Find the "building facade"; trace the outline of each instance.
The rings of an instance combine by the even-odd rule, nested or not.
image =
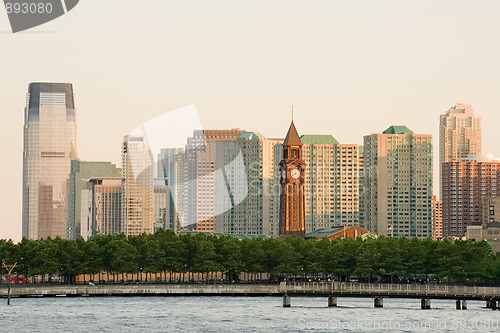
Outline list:
[[[496,221],[500,221],[500,197],[485,196],[482,200],[481,204],[482,214],[482,225],[484,226],[488,224]]]
[[[302,158],[307,165],[305,172],[304,194],[305,204],[305,216],[306,234],[315,230],[327,228],[336,225],[336,165],[336,157],[338,141],[332,135],[303,135],[299,138],[303,144],[302,149]]]
[[[335,219],[334,226],[347,226],[347,227],[359,225],[360,221],[360,177],[363,171],[363,159],[362,150],[358,144],[337,144],[335,147]]]
[[[165,178],[170,194],[168,224],[170,230],[177,230],[187,225],[186,210],[186,206],[185,201],[186,197],[185,166],[186,160],[184,148],[165,148],[160,150],[158,157],[158,165],[157,178]]]
[[[66,237],[66,229],[68,198],[68,180],[71,167],[71,160],[77,158],[76,122],[73,86],[69,83],[30,83],[28,90],[25,111],[23,165],[23,197],[22,236],[31,239],[36,239],[59,236]]]
[[[171,225],[170,214],[170,206],[171,200],[170,191],[168,185],[168,178],[155,178],[154,183],[154,232],[158,231],[159,229],[176,231],[175,224]]]
[[[415,134],[405,126],[391,126],[381,134],[372,134],[364,137],[363,169],[363,190],[361,199],[363,207],[363,218],[361,226],[373,233],[393,237],[416,237],[424,239],[432,236],[432,136],[428,134]]]
[[[112,235],[120,233],[121,229],[121,199],[122,181],[121,177],[90,177],[86,183],[86,189],[81,191],[80,200],[81,200],[80,217],[80,236],[86,239],[98,235]]]
[[[259,133],[251,132],[244,132],[235,140],[217,141],[216,176],[216,231],[225,233],[238,234],[259,234],[269,236],[276,236],[278,232],[279,212],[279,182],[276,174],[275,147],[281,144],[281,140],[275,139],[267,139]]]
[[[438,240],[443,238],[443,216],[442,201],[438,201],[436,196],[433,196],[433,230],[434,240]]]
[[[125,136],[122,145],[122,161],[121,222],[121,226],[120,230],[127,235],[137,235],[145,232],[148,233],[153,233],[154,215],[154,160],[151,151],[145,143],[143,137],[131,136]]]
[[[441,170],[443,163],[452,162],[457,162],[459,158],[464,158],[471,154],[481,154],[482,139],[481,118],[475,115],[472,107],[468,104],[461,104],[459,103],[452,107],[444,114],[440,116],[439,139],[439,161],[440,185],[443,178]]]
[[[69,175],[68,208],[68,216],[66,228],[66,239],[78,239],[81,235],[81,205],[82,199],[81,197],[82,191],[87,190],[87,183],[90,178],[97,177],[113,177],[117,178],[121,177],[121,170],[110,162],[92,162],[76,160],[71,160],[71,171]]]
[[[493,254],[500,252],[500,222],[496,221],[481,226],[475,225],[467,226],[466,240],[475,241],[485,241],[489,244]]]
[[[443,163],[442,168],[442,175],[443,179],[442,186],[443,216],[443,236],[450,238],[461,238],[465,236],[468,226],[478,226],[483,224],[483,200],[487,197],[495,197],[500,195],[498,185],[500,181],[500,160],[494,160],[491,156],[481,155],[470,155],[466,158],[462,158],[457,162],[451,162]]]
[[[187,138],[185,154],[186,185],[185,192],[186,197],[185,201],[186,207],[186,222],[190,229],[196,231],[215,232],[215,178],[216,142],[222,140],[235,140],[245,131],[238,129],[231,129],[229,130],[195,130],[192,137]]]

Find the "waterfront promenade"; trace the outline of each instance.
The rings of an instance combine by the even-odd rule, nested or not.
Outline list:
[[[455,300],[457,308],[466,309],[468,300],[486,300],[486,306],[495,309],[499,307],[500,301],[500,287],[457,286],[441,285],[397,284],[321,282],[282,282],[278,284],[171,284],[91,285],[87,284],[75,285],[16,285],[11,288],[11,297],[47,297],[66,296],[70,297],[87,296],[283,296],[283,306],[287,307],[291,306],[291,297],[323,297],[328,298],[328,306],[337,306],[337,297],[353,297],[374,298],[374,307],[383,307],[383,298],[406,298],[421,299],[422,308],[428,310],[431,306],[430,299],[444,299]],[[7,297],[8,288],[0,288],[0,297]]]
[[[276,284],[272,285],[250,284],[141,284],[119,285],[87,285],[16,285],[12,287],[11,292],[12,297],[29,297],[80,296],[191,296],[266,296],[279,296],[284,294],[279,290],[280,286]],[[7,297],[8,292],[7,288],[0,288],[0,297]]]

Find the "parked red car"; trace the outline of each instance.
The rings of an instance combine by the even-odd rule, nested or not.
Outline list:
[[[20,284],[26,284],[30,283],[30,280],[22,276],[20,276],[14,275],[16,276],[11,276],[11,280],[10,281],[11,283]],[[4,275],[6,281],[7,280],[8,282],[8,275]]]

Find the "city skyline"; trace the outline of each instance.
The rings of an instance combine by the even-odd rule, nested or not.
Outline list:
[[[206,141],[208,145],[207,147],[211,147],[210,143],[212,136],[217,139],[217,135],[222,135],[219,140],[227,140],[231,138],[224,133],[235,133],[231,135],[237,135],[232,138],[234,140],[240,134],[244,133],[244,132],[243,130],[237,129],[229,129],[231,130],[223,129],[216,129],[208,130],[204,129],[206,130],[195,130],[193,131],[193,135],[192,137],[188,137],[185,146],[186,151],[191,151],[191,150],[195,151],[190,147],[190,142],[194,142],[193,140],[197,141],[196,145],[199,145],[205,142],[205,135],[208,135]],[[345,150],[347,147],[347,149],[351,149],[357,147],[358,145],[353,144],[355,145],[350,144],[340,143],[334,138],[330,135],[315,135],[307,134],[300,137],[303,138],[308,142],[317,144],[315,145],[320,144],[318,147],[327,143],[331,145],[331,149],[335,149],[335,151],[339,150],[336,154],[342,149]],[[144,172],[139,171],[142,170],[150,170],[146,172],[151,175],[149,176],[150,180],[152,183],[154,177],[153,170],[153,165],[160,165],[158,161],[153,162],[153,156],[151,155],[151,161],[147,163],[151,164],[145,169],[141,166],[136,166],[133,168],[137,170],[129,169],[134,171],[134,173],[141,172],[140,178],[144,180]],[[345,223],[343,222],[339,224],[335,222],[336,214],[337,216],[340,212],[336,206],[335,209],[331,212],[329,214],[328,219],[334,219],[325,225],[318,225],[312,229],[311,230],[309,226],[309,231],[315,230],[318,228],[327,228],[331,226],[332,225],[344,225]],[[209,163],[215,163],[215,160],[211,162],[209,160],[214,158],[215,154],[215,145],[211,148],[207,148],[210,149],[205,153],[203,154],[209,154],[204,158],[208,160],[205,162],[199,162],[201,165],[205,165],[207,161]],[[196,221],[199,227],[194,230],[205,231],[215,231],[215,223],[213,226],[206,229],[204,228],[200,228],[199,226],[200,220],[203,224],[205,222],[204,218],[200,218],[199,216],[191,222],[195,223]],[[409,134],[413,134],[412,131],[408,130],[405,126],[392,126],[387,130],[382,133],[390,133],[386,131],[392,130],[393,131],[399,130],[403,130],[403,132],[408,131]],[[258,133],[250,132],[246,132],[245,133],[249,133],[245,135],[253,135],[255,138],[255,135],[259,136],[260,139],[275,141],[275,145],[276,144],[280,143],[282,139],[268,139]],[[355,225],[360,224],[364,227],[369,229],[373,232],[375,232],[376,228],[377,227],[369,227],[365,224],[361,220],[361,224],[360,221],[353,221]],[[46,83],[31,83],[30,86],[35,85],[41,85],[42,87],[45,85],[49,87],[61,85],[62,84]],[[332,154],[327,154],[326,156],[325,154],[326,160],[331,160],[327,163],[337,163],[335,159]],[[71,235],[72,231],[75,227],[74,221],[73,223],[73,227],[68,227],[69,229],[68,233],[66,237],[74,239],[75,235]],[[458,104],[450,109],[451,110],[452,110],[465,106],[466,109],[471,109],[469,105],[459,104]],[[80,234],[80,223],[78,219],[78,223],[76,225],[76,236],[78,237]],[[86,163],[90,165],[93,165],[90,163],[107,163],[109,164],[111,162],[86,162],[87,160],[82,158],[81,163]],[[201,211],[197,210],[193,211],[188,204],[186,213],[187,212],[188,213],[191,211],[196,214],[200,214]],[[80,159],[79,161],[76,156],[76,152],[71,152],[73,157],[70,159],[77,159],[71,163],[76,162],[80,163]],[[125,231],[123,228],[127,229],[126,226],[127,225],[125,217],[124,218],[123,225],[121,225],[121,232]],[[331,186],[333,186],[334,191],[334,195],[337,195],[336,191],[339,189],[335,188],[340,184],[332,183]],[[151,222],[151,226],[146,228],[141,230],[150,230],[147,232],[151,232],[153,231],[152,220]],[[267,231],[267,226],[264,232],[264,228],[256,233],[268,234]],[[205,193],[205,187],[202,192],[203,192],[202,197],[204,195],[208,195],[215,196],[215,193],[209,194],[210,193]],[[432,147],[432,136],[430,135],[426,135],[424,136],[428,137],[430,142]],[[71,109],[72,113],[72,117],[73,121],[75,119],[74,112],[74,106],[73,104],[73,109]],[[124,155],[122,155],[122,168],[123,166],[129,163],[124,162]],[[140,139],[141,143],[143,141],[142,137],[131,137],[135,140]],[[123,203],[129,200],[125,199],[125,201],[124,202],[122,198],[122,210],[126,207]],[[321,155],[317,155],[319,159],[319,161],[322,161],[324,157],[320,154]],[[428,230],[428,234],[426,230],[427,235],[431,236],[431,228],[430,226]],[[146,149],[150,152],[150,148],[148,147],[149,143],[147,145],[145,142],[146,146],[142,149]],[[367,191],[362,189],[363,185],[361,183],[360,186],[360,192]],[[215,216],[213,212],[206,216],[208,217],[206,218],[210,218],[210,216]],[[365,137],[365,146],[366,144],[366,137],[372,136],[377,134],[371,134],[366,136]],[[30,236],[30,238],[39,238],[44,236]],[[129,139],[129,136],[125,136],[124,140],[125,140],[126,143]],[[202,175],[209,172],[211,170],[205,170],[207,171],[202,171]],[[71,215],[72,210],[75,208],[71,208],[68,212],[67,214]],[[128,176],[124,175],[122,175],[122,179],[128,179]],[[308,181],[308,186],[316,186],[316,184],[309,184],[309,182]],[[392,230],[390,236],[394,232],[394,228],[393,230],[392,227],[388,230]],[[97,176],[97,174],[88,174],[93,177]],[[196,139],[197,134],[202,139]],[[124,145],[124,152],[127,152],[127,149]],[[152,184],[151,186],[145,186],[146,189],[147,188],[152,188]],[[355,210],[355,211],[358,215],[360,212],[359,210]],[[431,197],[433,193],[428,193],[428,196]],[[432,181],[428,184],[430,184],[430,188],[432,188]],[[126,184],[129,182],[127,181],[123,184],[125,184],[125,188],[127,188]],[[71,186],[70,184],[70,195],[72,193]],[[266,223],[271,223],[272,226],[272,221],[266,221]],[[73,95],[71,95],[70,99],[72,102],[73,96]],[[47,99],[47,96],[40,96],[43,98]],[[187,177],[189,178],[193,178],[195,179],[194,175],[190,175],[193,177]],[[140,180],[136,177],[138,176],[133,176],[136,180]],[[420,237],[424,236],[422,234],[418,234],[419,237]],[[324,182],[324,180],[320,180],[320,184]],[[56,234],[50,234],[53,238]],[[173,209],[177,210],[176,211],[180,208],[177,207]],[[156,173],[160,173],[160,170],[157,170]],[[444,116],[446,115],[441,115],[441,120]],[[393,134],[400,134],[402,133],[398,133],[394,132]],[[189,164],[190,166],[189,162],[187,165],[189,171]],[[365,166],[368,168],[373,168],[370,166]],[[53,103],[52,98],[49,102]],[[447,111],[446,114],[449,114],[450,111]],[[152,207],[151,209],[147,209],[147,211],[152,210]],[[69,222],[68,223],[72,223],[70,218]],[[64,85],[72,85],[68,83]],[[209,158],[209,155],[213,155],[213,156]],[[364,165],[360,165],[361,169]],[[365,207],[361,207],[361,206],[358,208],[367,208]],[[188,195],[187,199],[191,198]],[[53,104],[46,104],[50,106]],[[245,134],[241,136],[244,138]],[[316,156],[316,152],[315,151],[314,156]],[[70,175],[70,182],[71,180],[71,173]],[[207,176],[204,176],[199,179],[206,177]],[[144,187],[143,185],[140,185],[140,187]],[[79,207],[77,211],[79,214]],[[386,233],[387,232],[382,232],[382,234]],[[68,99],[67,95],[65,99]],[[457,147],[453,147],[454,150]],[[317,162],[313,163],[317,165]],[[203,197],[202,200],[206,200]],[[74,207],[74,203],[73,205],[70,207]],[[188,223],[188,225],[192,224],[192,223]],[[64,234],[60,235],[64,237]],[[417,236],[417,234],[414,234],[414,236]],[[206,186],[204,185],[201,186],[204,187]],[[354,199],[355,201],[359,199]],[[432,159],[432,153],[430,156],[431,156]],[[151,152],[147,153],[151,154]],[[251,160],[254,160],[255,156],[254,158]],[[347,157],[343,157],[344,159]],[[196,191],[194,192],[198,192],[200,191]],[[332,155],[331,157],[328,156]],[[123,169],[126,170],[127,168]],[[205,134],[202,133],[205,132]],[[276,154],[276,152],[273,153]],[[315,181],[312,182],[315,183]],[[429,207],[431,207],[430,204]],[[203,214],[205,214],[204,211]],[[410,234],[407,235],[410,236]],[[32,89],[31,87],[30,90]],[[30,95],[29,93],[28,96]],[[76,123],[75,126],[76,128]],[[147,143],[147,138],[146,141]],[[67,225],[70,226],[69,224]],[[251,232],[254,233],[256,232]],[[431,178],[432,179],[432,175]]]
[[[361,144],[364,135],[381,131],[393,124],[406,125],[416,132],[432,134],[437,148],[439,115],[458,102],[471,104],[483,121],[483,152],[500,156],[500,149],[495,140],[495,126],[499,121],[498,81],[500,48],[493,42],[500,27],[497,17],[500,7],[498,1],[485,1],[480,4],[463,1],[422,2],[412,7],[397,1],[350,3],[323,1],[307,4],[297,1],[275,1],[268,3],[236,3],[228,1],[183,3],[157,2],[157,9],[138,19],[135,6],[114,1],[100,4],[102,11],[96,13],[90,2],[80,4],[78,10],[30,32],[15,34],[0,34],[3,47],[0,109],[6,121],[2,122],[1,141],[11,143],[4,148],[10,162],[2,165],[0,172],[6,176],[6,185],[13,190],[2,194],[0,200],[5,206],[0,219],[0,236],[20,240],[22,165],[22,107],[27,83],[35,81],[71,82],[77,87],[79,155],[86,160],[109,161],[120,166],[120,147],[123,136],[139,124],[169,110],[196,103],[204,128],[241,128],[258,131],[267,137],[280,137],[287,129],[291,103],[295,106],[295,121],[300,124],[301,133],[330,134],[343,143]],[[120,13],[110,27],[108,14],[113,11],[120,5]],[[9,31],[7,16],[0,16],[0,30]],[[40,52],[34,59],[32,50],[48,48],[52,52]],[[89,53],[89,45],[100,51]],[[438,179],[435,159],[434,179]],[[167,27],[158,22],[169,22]]]
[[[55,200],[54,203],[47,202],[45,206],[64,206],[65,201],[71,202],[71,206],[66,206],[59,215],[68,217],[66,234],[54,231],[43,231],[41,235],[38,231],[24,234],[25,237],[37,239],[49,236],[54,237],[57,235],[66,236],[66,238],[73,239],[80,236],[80,192],[77,190],[76,198],[77,206],[75,206],[74,199],[70,199],[75,197],[74,190],[75,186],[73,172],[80,172],[79,169],[80,167],[75,164],[76,168],[75,171],[73,169],[74,167],[73,162],[80,163],[77,156],[76,149],[76,139],[72,139],[68,136],[63,138],[68,141],[68,145],[61,138],[54,136],[57,133],[64,128],[54,122],[51,127],[44,123],[54,119],[55,112],[60,112],[59,109],[63,111],[64,117],[56,117],[57,119],[64,118],[64,122],[70,124],[70,128],[74,136],[76,130],[75,111],[73,89],[70,83],[63,84],[59,83],[30,83],[29,87],[29,91],[27,99],[26,115],[25,140],[25,155],[28,161],[25,165],[25,174],[31,175],[33,172],[26,168],[30,165],[30,156],[34,154],[30,150],[32,146],[36,148],[35,156],[41,156],[43,162],[44,158],[49,161],[48,157],[67,157],[71,163],[65,163],[71,165],[71,174],[65,175],[66,182],[69,182],[68,196],[67,200],[63,200],[60,194]],[[213,212],[209,212],[207,208],[197,209],[196,206],[200,205],[203,207],[213,207],[208,209],[215,209],[215,202],[214,202],[213,206],[206,206],[205,202],[212,202],[216,195],[215,190],[215,183],[213,184],[214,180],[210,180],[206,177],[213,174],[215,162],[219,157],[215,158],[216,154],[216,145],[210,143],[214,140],[234,140],[238,138],[236,142],[241,139],[245,139],[252,138],[252,140],[259,139],[269,140],[260,134],[252,132],[245,132],[239,129],[233,129],[227,130],[223,129],[201,130],[193,130],[193,135],[186,138],[185,148],[187,160],[188,161],[196,162],[194,164],[190,162],[186,164],[187,169],[186,179],[198,179],[196,187],[201,187],[198,189],[191,189],[186,187],[187,193],[186,202],[187,206],[185,207],[187,216],[193,216],[190,221],[189,218],[185,226],[195,224],[195,230],[204,231],[215,231],[215,210]],[[122,149],[122,167],[125,173],[121,176],[124,181],[122,187],[122,217],[120,220],[120,231],[130,235],[128,219],[134,214],[130,215],[125,211],[128,211],[128,203],[132,201],[143,202],[142,206],[143,213],[140,214],[142,223],[138,219],[137,222],[144,226],[138,227],[130,234],[138,234],[145,231],[148,232],[154,232],[152,217],[153,207],[153,201],[152,196],[149,200],[143,199],[129,198],[129,194],[130,185],[137,181],[142,182],[138,187],[135,185],[140,192],[151,191],[151,193],[145,196],[148,197],[153,195],[152,191],[153,187],[154,174],[161,174],[160,170],[154,171],[153,165],[161,166],[160,165],[159,161],[154,161],[150,146],[150,142],[147,137],[126,135],[124,141]],[[330,135],[305,135],[301,136],[309,144],[313,144],[319,148],[318,152],[313,153],[315,161],[312,165],[321,165],[323,160],[328,163],[326,170],[327,173],[331,172],[332,168],[329,163],[335,163],[340,162],[334,156],[339,154],[340,150],[352,149],[358,145],[341,144]],[[402,232],[392,227],[391,220],[389,223],[383,222],[381,223],[387,225],[381,229],[376,225],[381,222],[377,222],[377,218],[365,215],[366,221],[353,221],[355,225],[359,224],[375,233],[393,235],[415,237],[424,238],[428,236],[432,236],[432,227],[430,224],[432,213],[425,214],[424,220],[428,220],[429,221],[424,223],[423,232],[415,232],[415,226],[412,225],[410,233]],[[428,176],[430,180],[422,183],[421,185],[417,184],[418,187],[425,184],[426,188],[425,193],[427,199],[424,200],[423,204],[429,204],[421,207],[428,207],[430,211],[432,211],[431,198],[433,194],[432,191],[432,135],[424,134],[425,142],[417,138],[414,144],[411,138],[412,145],[409,145],[409,141],[403,144],[408,146],[401,146],[401,153],[407,151],[406,149],[413,147],[419,147],[421,142],[429,145],[430,148],[428,157],[424,163],[426,165],[424,169],[431,170]],[[381,136],[406,134],[413,135],[413,132],[404,126],[391,126],[381,134],[373,134],[364,136],[365,141],[363,149],[369,152],[371,149],[369,139],[367,145],[367,138],[375,136]],[[323,222],[312,228],[309,225],[307,230],[312,231],[318,228],[327,228],[333,225],[347,225],[343,222],[339,224],[335,222],[335,219],[340,212],[334,201],[331,206],[335,207],[333,210],[328,213],[326,224]],[[440,130],[442,131],[443,118],[448,116],[452,112],[458,111],[459,115],[465,113],[465,116],[474,115],[473,111],[470,105],[464,104],[457,104],[440,117]],[[59,131],[46,133],[45,137],[38,137],[31,127],[40,122],[39,128],[54,128],[59,129]],[[61,224],[60,221],[52,216],[58,214],[49,213],[45,214],[42,214],[45,219],[53,219],[50,221],[46,221],[45,228],[49,229],[57,226],[57,223]],[[445,146],[455,151],[460,147],[465,145],[474,144],[474,141],[468,139],[459,144],[453,140]],[[328,182],[326,177],[325,179],[314,180],[312,179],[306,183],[309,186],[319,186],[324,187],[323,182]],[[337,196],[337,192],[340,182],[335,181],[326,188],[329,193],[332,189],[334,195]],[[250,233],[269,235],[269,227],[264,228],[260,227],[258,227]],[[374,190],[368,185],[369,181],[365,184],[360,184],[360,192],[369,193]],[[364,210],[371,211],[372,209],[367,206],[368,201],[365,201],[365,205],[354,211],[358,214]],[[249,168],[247,164],[260,158],[258,154],[250,158],[250,160],[240,167]],[[43,147],[42,145],[38,146],[34,145],[33,140],[36,142],[50,142],[51,146]],[[389,177],[391,172],[390,168],[387,170],[379,170],[378,173],[382,172],[383,177]],[[82,160],[83,165],[99,165],[97,163],[107,163],[111,166],[110,162],[86,162]],[[328,153],[325,150],[325,155],[320,151],[325,148],[338,150],[338,152],[333,155],[333,150]],[[270,226],[274,223],[266,217],[264,220],[262,215],[260,222],[265,220],[265,224]],[[480,152],[481,144],[481,136],[480,133],[478,137],[479,143],[477,145],[478,149],[471,152]],[[27,211],[26,215],[29,216],[31,210],[38,211],[35,206],[24,209]],[[243,228],[246,230],[245,216],[250,212],[245,210],[242,221],[244,224]],[[140,149],[132,148],[132,142],[139,142]],[[273,143],[272,145],[281,143],[281,139],[270,139]],[[317,215],[316,208],[309,207],[308,211]],[[417,157],[423,152],[423,156],[427,154],[427,148],[423,151],[418,151]],[[130,159],[129,154],[133,156],[135,150],[137,150],[138,154],[137,156]],[[99,176],[96,172],[90,173],[87,175],[93,177]],[[369,165],[364,166],[368,170],[373,170],[374,166]],[[143,163],[141,155],[145,154],[147,162]],[[443,135],[440,136],[440,146],[443,146]],[[84,185],[87,180],[81,179],[85,181],[80,185],[76,185],[76,189]],[[46,200],[42,198],[34,201],[45,203]],[[32,181],[27,178],[25,180],[25,184],[31,184]],[[29,229],[29,224],[24,223],[22,228]],[[180,206],[174,206],[175,211],[181,211]],[[359,200],[354,197],[350,201],[354,203]],[[259,150],[258,146],[251,148],[248,151],[253,151],[256,147],[258,152]],[[320,216],[310,216],[308,219],[312,217],[315,221]],[[282,143],[285,145],[289,135],[289,133]],[[55,151],[60,150],[68,150],[68,152],[63,153]],[[346,163],[345,159],[347,156],[342,155],[343,163]],[[214,186],[212,190],[205,187],[210,187],[210,183]],[[471,122],[466,120],[463,125],[470,123]],[[415,215],[422,215],[415,210]],[[391,142],[388,146],[390,153],[391,147]],[[32,202],[33,200],[24,199],[27,202]],[[44,168],[48,170],[54,169],[51,167]],[[195,170],[195,173],[188,171],[192,169]],[[322,174],[324,172],[319,170],[318,174]],[[353,179],[353,184],[359,183]],[[99,166],[95,171],[100,172]],[[357,165],[356,161],[349,169],[353,166]],[[384,144],[381,150],[386,149]],[[409,188],[402,190],[405,191],[411,190]],[[270,153],[275,149],[271,147]],[[153,145],[159,146],[160,142]],[[308,146],[307,144],[305,147],[307,152]],[[440,160],[442,159],[442,155],[440,152]],[[364,167],[360,164],[360,170]],[[357,184],[355,187],[357,192],[358,189]],[[367,179],[368,174],[363,176]],[[30,193],[30,191],[25,190],[26,193]],[[458,135],[452,134],[455,138]],[[245,152],[246,148],[240,151]],[[270,157],[264,157],[264,159],[268,159]],[[57,177],[62,179],[62,175]],[[48,196],[52,199],[52,194]],[[292,117],[293,115],[293,106],[292,108]],[[48,154],[52,154],[49,156],[44,156]],[[358,170],[358,167],[352,170]],[[252,168],[246,171],[250,172]],[[271,175],[273,172],[272,167],[271,170]],[[391,216],[386,218],[390,220]],[[49,153],[44,150],[48,149]],[[267,165],[264,169],[269,168]],[[257,210],[255,213],[260,214]],[[131,161],[135,161],[131,165]],[[36,168],[33,170],[37,170],[40,168]],[[412,175],[415,171],[411,171]],[[381,188],[385,188],[384,184]],[[325,199],[321,198],[321,202]],[[317,180],[320,183],[316,184]],[[385,216],[385,213],[380,216]],[[145,219],[145,216],[150,216]],[[337,174],[338,170],[334,172]],[[326,207],[330,206],[328,203]],[[161,153],[157,156],[160,157]],[[190,203],[193,199],[194,201]],[[200,228],[200,223],[202,224]]]

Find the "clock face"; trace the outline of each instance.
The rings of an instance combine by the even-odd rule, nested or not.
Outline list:
[[[291,172],[291,177],[295,179],[299,178],[300,175],[300,171],[297,169],[293,169]]]

